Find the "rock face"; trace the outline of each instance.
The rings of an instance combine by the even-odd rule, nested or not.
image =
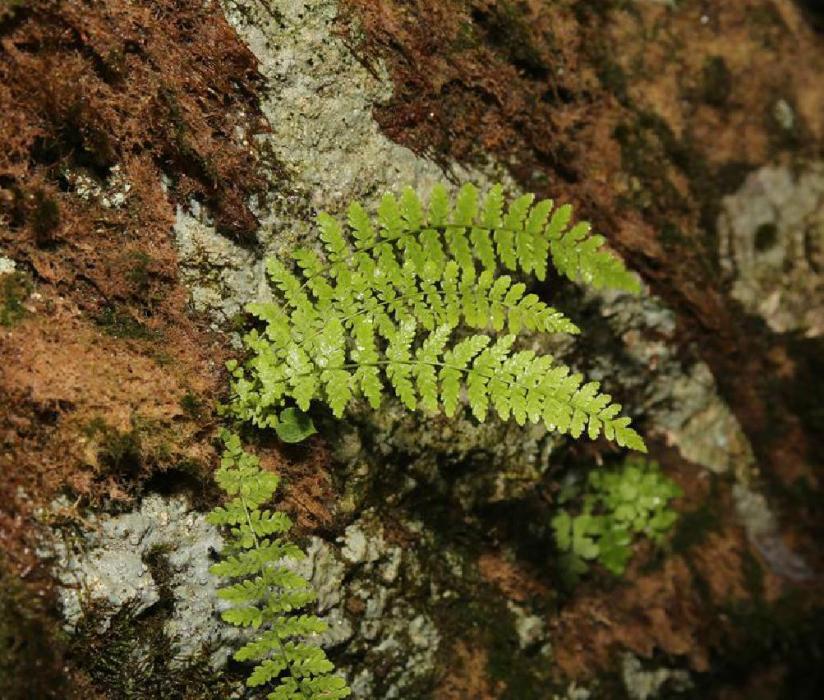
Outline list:
[[[210,553],[221,550],[222,539],[216,529],[207,523],[204,515],[192,510],[185,498],[151,495],[144,498],[138,510],[115,516],[91,516],[80,539],[57,540],[51,547],[57,560],[55,570],[61,583],[60,598],[67,626],[72,630],[91,604],[102,604],[112,613],[129,604],[133,615],[138,616],[168,596],[172,611],[164,627],[165,634],[175,642],[181,659],[188,659],[205,649],[215,649],[212,663],[222,666],[238,636],[233,627],[222,623],[217,616],[220,604],[216,596],[217,580],[207,571],[212,562]]]
[[[338,9],[334,0],[301,0],[294,2],[262,3],[228,0],[224,4],[227,18],[257,57],[266,85],[261,94],[261,106],[272,131],[255,137],[263,151],[271,156],[272,182],[255,209],[263,222],[257,236],[264,252],[277,253],[312,235],[311,227],[318,209],[338,214],[354,199],[374,201],[385,191],[397,191],[409,184],[424,194],[435,182],[445,179],[441,168],[394,143],[380,133],[370,110],[392,92],[387,77],[372,75],[333,31]],[[259,256],[255,260],[248,251],[218,235],[205,212],[195,205],[190,212],[179,210],[175,230],[184,275],[192,288],[195,308],[217,312],[225,319],[240,310],[243,303],[265,292]],[[502,168],[488,167],[484,173],[455,166],[453,178],[482,184],[504,177]]]
[[[348,678],[356,698],[429,698],[447,652],[483,622],[510,646],[497,659],[537,687],[547,679],[553,644],[545,606],[525,594],[504,603],[490,599],[489,584],[478,564],[478,553],[493,546],[515,559],[515,544],[489,534],[487,516],[503,511],[501,519],[519,520],[506,508],[529,498],[569,445],[540,426],[523,428],[493,420],[481,426],[468,418],[425,421],[390,403],[380,413],[357,411],[346,424],[328,429],[336,466],[338,531],[308,538],[302,570],[318,591],[318,612],[331,624],[323,642]],[[251,0],[223,0],[226,17],[260,61],[262,108],[272,130],[254,137],[278,174],[249,206],[262,220],[256,249],[219,235],[207,209],[195,203],[178,209],[173,230],[183,275],[194,305],[222,329],[251,300],[268,296],[262,260],[313,238],[312,220],[319,208],[338,214],[356,197],[372,207],[382,192],[411,185],[423,194],[445,175],[438,166],[385,138],[372,118],[372,109],[391,93],[387,77],[367,70],[333,31],[338,5],[331,0],[302,0],[262,3]],[[738,481],[742,518],[753,536],[775,544],[777,527],[764,503],[748,486],[756,462],[749,442],[720,394],[708,366],[678,353],[674,313],[648,291],[637,297],[571,289],[561,292],[566,310],[586,329],[580,343],[533,338],[534,349],[549,352],[602,382],[641,422],[645,433],[672,446],[691,467]],[[172,610],[164,629],[185,658],[209,647],[216,667],[224,663],[238,636],[217,618],[216,581],[209,575],[210,553],[222,546],[218,533],[183,498],[148,495],[132,513],[92,516],[78,540],[54,545],[64,616],[69,627],[77,623],[87,602],[103,602],[115,609],[130,603],[139,613],[170,597]],[[767,167],[752,174],[738,192],[725,199],[719,223],[724,267],[734,280],[734,294],[749,312],[762,314],[774,330],[822,334],[824,317],[804,300],[822,291],[824,216],[824,166],[816,165],[795,176],[788,169]],[[687,684],[688,674],[678,669],[643,670],[636,657],[625,657],[623,679],[633,698],[652,698],[662,689]],[[519,190],[492,161],[474,169],[454,166],[451,176],[483,187],[500,178],[514,195]],[[808,569],[786,549],[765,554],[768,563],[806,578]],[[516,523],[537,546],[547,548],[551,539],[548,521]]]
[[[762,316],[775,332],[797,331],[811,338],[824,335],[824,206],[824,163],[815,162],[800,168],[785,166],[766,166],[751,174],[737,192],[724,198],[719,223],[722,265],[732,281],[732,294],[748,312]]]

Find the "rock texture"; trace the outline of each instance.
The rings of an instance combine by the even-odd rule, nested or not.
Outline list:
[[[815,162],[796,167],[766,166],[751,174],[738,191],[724,198],[719,223],[721,263],[732,281],[732,294],[749,313],[760,315],[775,332],[797,331],[811,338],[824,335],[824,206],[824,164]]]
[[[110,615],[128,605],[132,615],[138,616],[159,603],[164,596],[170,597],[171,612],[164,626],[165,634],[175,642],[180,659],[188,659],[206,650],[215,650],[211,662],[222,666],[239,636],[234,628],[221,622],[217,615],[222,606],[216,595],[218,580],[207,571],[212,562],[211,553],[221,550],[222,539],[215,528],[207,523],[203,514],[193,511],[184,497],[166,498],[155,494],[144,498],[138,510],[115,516],[100,515],[89,518],[86,529],[77,536],[52,542],[49,553],[56,557],[55,570],[61,583],[60,600],[65,620],[71,630],[95,603]],[[105,626],[106,613],[101,616]]]

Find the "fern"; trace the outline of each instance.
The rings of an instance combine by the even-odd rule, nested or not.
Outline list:
[[[285,440],[295,438],[294,413],[283,415],[282,408],[292,402],[305,412],[315,400],[326,404],[340,418],[352,401],[363,396],[376,409],[388,392],[396,395],[407,408],[454,415],[464,399],[479,422],[491,412],[521,424],[543,422],[547,428],[578,437],[585,432],[594,440],[601,433],[623,446],[645,451],[645,445],[607,393],[549,356],[515,348],[516,337],[523,331],[575,334],[579,330],[566,316],[531,294],[517,277],[528,273],[545,281],[549,264],[570,280],[636,292],[639,283],[618,259],[603,249],[604,237],[590,234],[589,224],[570,225],[571,208],[525,195],[505,205],[502,186],[494,186],[480,203],[476,188],[465,184],[452,204],[443,186],[434,187],[427,209],[409,187],[399,199],[385,194],[374,222],[359,203],[350,205],[346,225],[325,213],[317,218],[325,256],[305,247],[293,251],[293,264],[271,258],[266,264],[278,301],[249,305],[248,310],[264,324],[244,337],[252,358],[243,366],[231,364],[235,397],[232,408],[238,417],[262,427],[274,427]]]
[[[559,495],[559,502],[567,507],[560,510],[551,521],[556,544],[561,553],[560,566],[567,584],[575,583],[587,569],[587,561],[597,560],[614,575],[623,574],[633,554],[632,543],[635,536],[645,536],[660,546],[678,518],[677,512],[669,507],[669,501],[683,495],[677,484],[662,474],[658,464],[641,459],[627,459],[620,467],[609,470],[594,470],[589,473],[586,485],[567,483]]]
[[[212,574],[232,580],[217,593],[232,606],[222,613],[223,619],[231,624],[256,630],[257,636],[237,651],[233,657],[239,661],[251,661],[256,664],[246,683],[251,687],[277,684],[267,696],[268,700],[337,700],[351,694],[343,678],[332,674],[334,668],[321,648],[308,642],[311,636],[325,631],[326,624],[314,615],[293,613],[315,600],[315,595],[306,579],[282,565],[284,561],[301,559],[304,555],[298,547],[283,538],[293,525],[286,514],[262,508],[273,496],[279,484],[279,476],[261,469],[257,458],[243,451],[237,435],[224,433],[225,451],[216,477],[219,485],[231,497],[227,504],[213,510],[208,517],[209,523],[228,528],[230,537],[221,561],[210,568]]]

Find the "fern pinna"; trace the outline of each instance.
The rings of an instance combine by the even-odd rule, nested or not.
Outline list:
[[[575,334],[579,329],[565,316],[539,299],[508,273],[533,274],[539,280],[546,279],[549,261],[562,276],[593,285],[636,291],[639,283],[617,258],[604,249],[605,238],[591,234],[588,223],[570,224],[571,207],[524,195],[505,205],[502,186],[494,186],[480,203],[476,187],[464,185],[452,205],[444,186],[434,187],[426,210],[415,192],[407,187],[399,200],[387,193],[379,205],[376,225],[358,202],[349,207],[346,226],[325,212],[317,218],[325,255],[305,247],[292,252],[294,265],[274,258],[266,263],[278,300],[247,307],[265,325],[244,338],[252,357],[243,367],[232,363],[235,397],[233,408],[238,417],[289,435],[278,412],[292,400],[305,412],[314,399],[328,405],[338,418],[355,398],[362,396],[376,409],[389,388],[409,409],[442,410],[451,417],[464,398],[477,420],[483,421],[491,409],[503,419],[513,418],[520,424],[543,421],[548,429],[579,436],[586,430],[591,439],[601,434],[623,446],[644,450],[643,440],[619,414],[622,407],[592,383],[549,356],[514,348],[517,335],[523,330]]]
[[[233,657],[239,661],[252,661],[257,664],[246,682],[249,687],[259,687],[273,682],[278,685],[267,695],[268,700],[335,700],[351,695],[343,677],[332,675],[334,667],[320,647],[309,642],[311,636],[325,631],[327,625],[315,615],[289,614],[304,607],[315,599],[314,591],[303,577],[283,565],[285,561],[302,559],[304,555],[299,547],[283,538],[293,525],[285,513],[261,509],[271,500],[279,485],[279,476],[260,468],[258,458],[243,451],[238,435],[224,433],[225,450],[216,477],[218,484],[231,498],[225,505],[214,509],[208,516],[209,523],[229,529],[229,537],[220,562],[210,569],[214,575],[231,579],[231,583],[220,589],[217,595],[233,605],[222,613],[223,620],[235,625],[259,630],[257,636],[238,650]]]

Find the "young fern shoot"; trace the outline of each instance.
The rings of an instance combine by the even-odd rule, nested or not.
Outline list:
[[[239,418],[276,429],[284,440],[296,437],[293,404],[305,412],[315,400],[326,404],[338,418],[352,401],[363,396],[375,409],[390,391],[410,410],[441,411],[452,417],[464,401],[480,422],[492,411],[505,420],[513,417],[519,424],[543,422],[547,428],[578,437],[585,431],[593,440],[601,434],[623,446],[645,452],[644,442],[610,396],[552,357],[516,348],[517,335],[526,331],[575,334],[579,329],[561,312],[547,305],[516,278],[528,274],[545,281],[549,262],[563,277],[593,285],[637,292],[639,283],[616,256],[604,249],[605,238],[591,234],[588,223],[570,225],[571,207],[524,195],[505,205],[502,186],[493,186],[481,203],[473,185],[464,185],[452,204],[443,185],[434,188],[426,209],[413,190],[406,188],[399,200],[388,194],[383,197],[374,222],[359,203],[351,204],[346,225],[325,213],[317,218],[325,256],[307,247],[293,251],[294,266],[273,258],[266,264],[278,301],[251,304],[247,309],[264,323],[244,338],[252,357],[242,366],[231,364],[235,396],[232,409]]]
[[[214,509],[208,516],[209,523],[228,528],[229,536],[222,560],[210,569],[213,574],[232,581],[218,591],[218,596],[233,605],[222,613],[223,619],[231,624],[256,630],[257,636],[238,650],[233,657],[239,661],[251,661],[256,664],[247,681],[248,687],[259,687],[274,683],[275,687],[267,696],[268,700],[338,700],[352,693],[342,677],[333,674],[334,667],[320,647],[309,642],[312,636],[326,631],[326,624],[315,615],[293,613],[315,600],[315,592],[303,577],[283,565],[285,561],[304,558],[301,549],[283,537],[293,526],[286,514],[261,508],[272,499],[279,484],[279,476],[260,468],[258,458],[243,451],[238,435],[224,433],[225,451],[215,479],[231,499],[224,505]]]

